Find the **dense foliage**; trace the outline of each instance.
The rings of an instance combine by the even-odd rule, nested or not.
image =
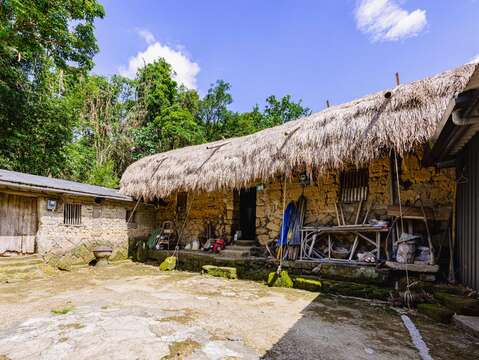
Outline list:
[[[242,113],[229,109],[233,101],[230,84],[221,80],[212,85],[205,96],[201,97],[196,90],[187,89],[176,82],[173,68],[162,59],[141,68],[133,81],[116,75],[110,78],[89,74],[93,64],[92,59],[98,49],[94,33],[94,19],[104,16],[103,7],[95,0],[51,0],[47,1],[23,0],[5,0],[0,3],[0,167],[35,174],[56,176],[111,187],[117,186],[122,172],[133,161],[144,156],[185,146],[237,136],[246,135],[309,114],[310,110],[287,95],[281,98],[269,96],[263,109],[256,105],[251,111]]]

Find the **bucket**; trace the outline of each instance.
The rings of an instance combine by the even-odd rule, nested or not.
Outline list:
[[[397,254],[396,259],[398,263],[405,263],[410,264],[414,263],[415,254],[416,250],[416,246],[414,241],[404,241],[406,242],[401,242],[398,246]]]

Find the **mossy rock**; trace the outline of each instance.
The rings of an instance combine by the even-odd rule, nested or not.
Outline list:
[[[436,321],[444,323],[449,323],[451,320],[454,313],[447,308],[439,304],[427,303],[423,303],[417,305],[418,312],[423,314]]]
[[[109,259],[109,261],[115,262],[113,261],[119,261],[128,259],[128,246],[126,245],[124,246],[117,247],[113,249],[112,254]]]
[[[346,296],[357,297],[371,299],[376,299],[385,301],[388,300],[391,289],[385,288],[380,287],[369,284],[361,284],[357,283],[328,280],[322,279],[322,291],[327,293],[331,293]]]
[[[174,256],[169,256],[171,257],[167,257],[159,266],[160,270],[165,271],[171,271],[175,269],[176,267],[177,258]]]
[[[95,259],[95,257],[92,250],[85,244],[81,244],[81,245],[77,247],[70,252],[71,256],[75,259],[74,263],[77,264],[84,263],[82,264],[87,264],[91,262],[91,261]]]
[[[210,265],[203,265],[202,268],[202,272],[212,276],[219,277],[221,277],[229,279],[236,279],[238,278],[237,273],[237,269],[234,267],[225,267]]]
[[[58,271],[55,267],[49,264],[44,263],[38,265],[39,270],[44,274],[48,276],[52,276],[56,274]]]
[[[269,287],[279,287],[292,288],[294,284],[287,271],[283,270],[282,270],[279,275],[275,272],[273,272],[269,273],[267,282]]]
[[[357,283],[369,283],[382,284],[387,282],[388,278],[389,272],[383,272],[377,271],[375,267],[371,266],[352,266],[344,264],[328,264],[324,263],[316,267],[316,268],[312,271],[323,278],[334,280],[354,282]]]
[[[314,292],[319,292],[321,289],[322,285],[321,281],[313,279],[300,277],[296,277],[295,279],[294,277],[294,287],[296,288]]]
[[[477,299],[456,295],[444,292],[437,292],[433,295],[440,303],[454,312],[460,315],[479,316],[479,300]]]

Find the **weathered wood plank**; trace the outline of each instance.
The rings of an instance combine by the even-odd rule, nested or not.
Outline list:
[[[0,196],[0,253],[7,251],[11,251],[25,253],[33,253],[35,246],[35,238],[37,230],[37,198],[20,196],[11,194],[1,193]]]

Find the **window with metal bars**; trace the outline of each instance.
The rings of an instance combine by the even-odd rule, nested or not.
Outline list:
[[[362,201],[367,199],[368,193],[368,179],[369,173],[367,168],[363,169],[347,171],[342,172],[340,176],[340,201],[344,203],[350,203]]]
[[[67,203],[65,203],[64,208],[64,224],[69,225],[80,225],[81,223],[81,204]]]

